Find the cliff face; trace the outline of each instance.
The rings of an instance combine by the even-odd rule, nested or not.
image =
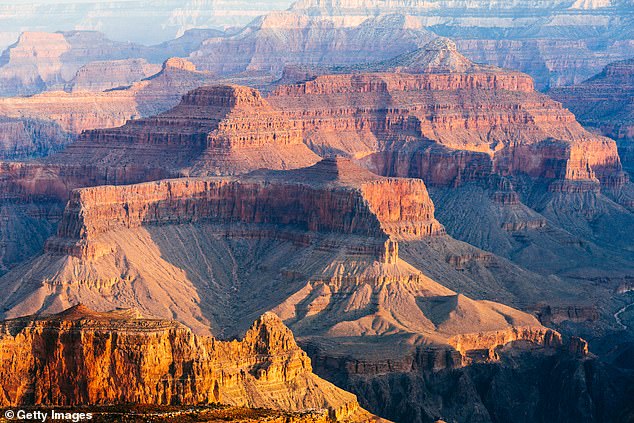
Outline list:
[[[121,59],[123,60],[101,61],[90,62],[78,69],[77,73],[71,81],[64,87],[69,91],[89,91],[100,92],[116,88],[129,86],[136,82],[156,74],[161,70],[161,66],[156,64],[151,64],[143,59]]]
[[[631,12],[627,3],[615,1],[476,1],[326,1],[298,1],[291,10],[300,17],[306,15],[314,19],[329,19],[343,26],[355,26],[364,20],[387,14],[400,16],[438,35],[456,40],[460,49],[470,60],[525,72],[535,78],[539,89],[579,83],[589,78],[610,62],[630,58],[634,52],[631,34],[629,30]],[[383,37],[382,31],[368,33],[368,37]],[[408,50],[394,50],[399,54]]]
[[[202,43],[199,49],[193,52],[189,57],[199,68],[221,74],[234,74],[246,71],[255,71],[271,73],[279,77],[285,65],[296,64],[314,66],[349,65],[390,58],[396,53],[406,52],[421,46],[430,40],[434,36],[419,25],[402,16],[389,15],[368,19],[352,18],[356,25],[348,25],[342,21],[325,17],[316,17],[291,11],[271,13],[256,19],[241,31],[231,37],[210,39]]]
[[[217,31],[207,31],[201,30],[185,34],[181,38],[155,46],[149,47],[129,42],[118,42],[110,40],[103,34],[95,31],[43,32],[26,32],[21,34],[16,43],[4,50],[0,59],[0,96],[32,95],[50,90],[75,90],[79,89],[100,91],[125,85],[138,81],[159,71],[159,64],[171,56],[185,56],[197,47],[203,39],[219,34]]]
[[[51,87],[63,87],[64,83],[70,81],[81,66],[90,62],[112,59],[126,59],[132,57],[139,57],[145,53],[143,47],[132,44],[115,42],[96,32],[86,32],[77,31],[64,33],[44,33],[28,32],[21,35],[16,43],[3,52],[3,64],[0,68],[0,92],[3,96],[35,94]]]
[[[19,159],[29,157],[34,157],[45,156],[61,149],[74,140],[74,136],[64,131],[56,123],[32,119],[4,118],[0,117],[0,157],[4,159]]]
[[[126,120],[139,115],[137,104],[134,93],[130,91],[117,91],[105,93],[84,92],[70,93],[62,91],[54,91],[27,97],[14,97],[0,99],[0,115],[12,118],[35,119],[52,122],[68,133],[78,134],[85,130],[100,127],[116,127],[124,124]]]
[[[621,158],[626,169],[630,171],[634,168],[634,148],[631,143],[634,138],[634,110],[633,106],[634,90],[634,60],[627,60],[607,65],[602,72],[582,83],[571,87],[560,88],[549,91],[549,95],[561,102],[572,111],[583,125],[593,128],[617,141]]]
[[[123,125],[129,120],[164,112],[177,105],[186,92],[217,80],[211,74],[197,71],[191,62],[181,59],[174,58],[166,60],[161,69],[150,78],[140,82],[133,83],[129,87],[105,92],[85,90],[112,88],[129,84],[127,73],[129,62],[136,63],[138,72],[153,73],[157,66],[145,64],[143,60],[96,62],[86,65],[66,88],[73,92],[53,91],[27,97],[14,97],[0,99],[0,115],[12,119],[45,121],[47,125],[61,128],[64,132],[49,142],[58,147],[64,144],[67,137],[76,136],[86,130],[117,127]],[[103,80],[91,77],[96,72]],[[10,147],[17,148],[15,141]],[[5,136],[12,136],[10,131]]]
[[[614,141],[586,132],[576,121],[574,115],[544,95],[535,92],[531,78],[523,74],[473,65],[457,52],[453,43],[435,41],[432,46],[423,49],[417,54],[411,54],[371,67],[361,68],[362,72],[379,71],[384,72],[325,75],[304,83],[278,87],[268,98],[269,102],[283,111],[285,115],[303,129],[306,144],[321,154],[343,153],[361,160],[379,174],[399,176],[421,177],[430,185],[456,185],[496,174],[504,176],[521,174],[554,180],[600,181],[605,185],[623,184],[625,180]],[[432,73],[411,73],[422,69]],[[383,73],[399,69],[397,73]]]
[[[289,226],[307,232],[330,232],[376,238],[365,247],[387,262],[397,262],[398,250],[393,242],[402,239],[414,239],[443,233],[443,228],[434,218],[434,208],[422,181],[381,178],[354,166],[345,159],[323,160],[309,169],[281,173],[263,172],[238,179],[179,179],[123,187],[106,186],[73,191],[58,231],[58,238],[80,242],[70,251],[78,250],[94,256],[94,246],[89,244],[102,234],[120,228],[135,228],[145,225],[204,222],[221,223],[229,222],[236,223]],[[53,252],[61,245],[52,240],[47,247]]]
[[[4,406],[36,405],[65,406],[135,403],[156,405],[218,403],[255,408],[266,408],[296,411],[326,409],[334,420],[350,420],[364,414],[353,395],[341,390],[312,374],[310,359],[296,344],[293,335],[274,314],[268,313],[258,319],[241,340],[223,341],[194,335],[186,328],[175,322],[140,318],[131,311],[96,313],[82,306],[76,306],[59,314],[45,317],[28,317],[3,322],[0,329],[2,392],[0,403]]]
[[[244,173],[261,167],[277,169],[296,168],[316,163],[318,157],[302,143],[301,131],[268,104],[255,89],[230,85],[221,85],[197,89],[185,95],[179,105],[169,111],[151,118],[132,120],[120,128],[94,130],[84,133],[77,142],[51,160],[56,163],[74,164],[79,162],[92,164],[96,166],[162,168],[176,173],[181,172],[192,175],[227,174]]]

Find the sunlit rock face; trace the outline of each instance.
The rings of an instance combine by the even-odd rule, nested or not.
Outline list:
[[[475,64],[458,52],[455,44],[447,39],[438,38],[420,49],[377,64],[352,67],[337,74],[317,75],[304,82],[279,86],[268,97],[269,102],[302,127],[306,143],[320,154],[344,154],[362,161],[377,173],[392,176],[422,177],[430,185],[454,185],[485,178],[493,174],[504,176],[523,174],[550,180],[600,182],[605,186],[621,186],[626,182],[614,141],[591,133],[582,128],[570,112],[546,96],[535,91],[532,79],[526,74]]]
[[[320,410],[336,421],[375,421],[372,416],[359,407],[355,396],[336,387],[313,374],[310,359],[297,345],[292,333],[275,314],[266,313],[255,321],[241,340],[220,341],[212,337],[195,335],[187,328],[173,321],[145,318],[133,309],[98,313],[78,304],[58,314],[41,317],[31,316],[1,323],[0,341],[4,366],[0,371],[3,376],[1,403],[5,406],[34,405],[62,405],[71,406],[109,404],[192,405],[217,403],[254,408],[266,408],[294,412]]]

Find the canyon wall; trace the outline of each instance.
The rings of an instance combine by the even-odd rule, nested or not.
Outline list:
[[[369,237],[366,249],[390,262],[398,261],[398,250],[394,241],[401,239],[415,239],[444,233],[443,227],[434,219],[434,208],[422,181],[380,178],[353,166],[343,158],[323,161],[305,171],[291,171],[290,181],[285,180],[283,173],[261,173],[236,179],[179,179],[127,186],[104,186],[77,190],[72,193],[58,230],[58,239],[51,240],[46,247],[50,251],[63,250],[69,241],[79,241],[70,251],[80,250],[89,256],[95,256],[93,241],[101,234],[116,228],[134,228],[146,225],[204,222],[221,224],[240,223],[284,226],[310,232],[330,232]],[[338,172],[354,175],[355,183],[345,179]],[[310,178],[311,173],[320,174],[321,181]]]
[[[61,149],[66,145],[74,141],[75,137],[62,129],[56,123],[37,119],[25,119],[0,117],[0,158],[12,160],[33,157],[45,156]]]
[[[574,115],[557,103],[534,91],[531,77],[517,73],[483,69],[473,73],[419,74],[395,73],[368,73],[319,76],[312,81],[279,87],[267,98],[304,131],[305,142],[320,154],[344,154],[359,159],[379,174],[398,176],[421,177],[431,185],[454,185],[483,178],[491,174],[508,175],[521,174],[550,179],[600,181],[605,185],[625,183],[614,141],[586,132],[576,121]]]
[[[129,86],[136,82],[156,74],[161,70],[161,66],[156,64],[150,64],[144,59],[136,59],[126,59],[106,61],[98,61],[90,62],[78,69],[73,79],[66,85],[65,89],[70,92],[77,91],[87,91],[100,92],[122,87]]]
[[[634,91],[634,60],[627,60],[609,64],[602,71],[591,78],[575,86],[554,89],[549,91],[549,95],[561,102],[574,113],[582,124],[616,140],[624,167],[631,172],[634,168],[634,109],[633,105]]]
[[[37,317],[32,316],[0,323],[2,392],[0,402],[4,406],[38,405],[43,406],[68,406],[130,403],[160,405],[218,403],[249,407],[300,411],[325,409],[333,420],[353,420],[360,415],[372,418],[359,407],[355,397],[312,374],[310,359],[296,344],[293,335],[275,315],[268,313],[259,318],[240,340],[220,341],[213,338],[193,335],[188,329],[175,322],[142,318],[130,310],[98,314],[80,305],[56,315]]]

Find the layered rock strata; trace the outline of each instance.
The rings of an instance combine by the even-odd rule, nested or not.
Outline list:
[[[305,142],[320,154],[345,154],[361,160],[372,170],[384,175],[421,177],[431,185],[457,185],[496,174],[504,176],[521,174],[553,180],[602,182],[606,186],[622,185],[625,181],[615,143],[609,139],[586,132],[570,112],[545,96],[534,91],[532,79],[524,74],[475,65],[458,53],[454,44],[447,40],[436,40],[420,51],[375,66],[360,69],[362,73],[324,75],[303,83],[279,87],[266,99],[304,130]]]
[[[200,88],[185,95],[179,105],[169,111],[151,118],[132,120],[120,128],[94,130],[84,133],[77,142],[55,157],[51,158],[51,162],[71,164],[80,162],[97,166],[161,168],[191,175],[230,174],[243,173],[260,168],[284,169],[301,167],[315,163],[319,158],[302,143],[301,131],[268,104],[256,90],[239,86],[221,85],[210,87]]]
[[[102,61],[90,62],[78,69],[77,73],[65,88],[69,91],[87,91],[100,92],[132,85],[132,84],[148,77],[156,74],[161,70],[161,66],[156,64],[151,64],[143,59],[121,59],[123,60]]]
[[[290,226],[306,232],[330,232],[375,238],[377,242],[368,242],[364,249],[390,263],[398,262],[398,247],[396,242],[400,239],[416,239],[443,233],[443,228],[434,218],[434,208],[422,181],[382,178],[354,166],[346,159],[327,159],[306,170],[275,173],[267,171],[240,178],[196,179],[178,179],[122,187],[109,186],[81,189],[73,192],[58,231],[59,240],[76,240],[80,242],[70,251],[88,249],[78,257],[88,258],[96,255],[91,242],[104,233],[121,227],[131,229],[146,225],[205,222],[220,223],[226,222]],[[59,244],[52,240],[47,247],[50,252],[60,248]]]
[[[341,25],[340,21],[324,17],[317,17],[289,11],[271,13],[256,19],[240,31],[230,36],[221,38],[212,38],[203,42],[198,50],[192,52],[189,57],[200,69],[219,74],[237,74],[248,71],[272,74],[279,77],[286,65],[329,66],[359,64],[392,57],[396,52],[400,53],[416,49],[431,40],[434,36],[417,23],[403,16],[391,15],[379,16],[368,19],[358,19],[354,25]]]
[[[0,403],[5,406],[69,406],[130,403],[158,405],[176,405],[221,403],[235,406],[278,409],[293,412],[320,409],[325,409],[334,421],[369,421],[375,419],[359,407],[354,396],[315,376],[308,357],[296,344],[293,335],[274,314],[268,313],[257,319],[241,340],[225,341],[195,335],[177,322],[142,318],[132,310],[98,313],[79,305],[55,315],[26,317],[3,322],[0,326],[0,342],[2,354],[2,393]]]
[[[62,129],[56,123],[35,119],[24,119],[0,117],[0,158],[12,160],[25,158],[45,156],[62,149],[66,145],[74,141],[75,137]]]
[[[17,42],[7,48],[0,57],[0,95],[5,96],[33,95],[48,90],[57,90],[78,88],[100,90],[112,88],[140,80],[159,71],[157,64],[172,56],[185,56],[198,47],[203,39],[220,34],[213,30],[200,30],[184,34],[181,38],[155,46],[149,47],[133,43],[112,41],[103,34],[95,31],[41,32],[23,32],[18,38]]]
[[[610,62],[631,58],[634,54],[631,33],[631,4],[617,0],[609,1],[495,1],[391,1],[308,0],[295,3],[291,11],[297,16],[308,16],[315,21],[322,19],[335,22],[340,26],[354,27],[382,15],[397,15],[438,35],[454,39],[468,58],[480,63],[485,63],[528,73],[536,80],[539,89],[579,83],[589,78]],[[383,33],[377,30],[369,33],[367,37],[383,37]]]
[[[634,60],[627,60],[610,64],[595,76],[575,86],[550,90],[549,95],[561,102],[574,113],[582,124],[599,131],[606,136],[613,138],[617,141],[621,158],[625,167],[631,172],[634,168],[634,100]]]

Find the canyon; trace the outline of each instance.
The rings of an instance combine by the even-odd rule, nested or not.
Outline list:
[[[200,29],[158,46],[122,45],[94,32],[27,33],[3,54],[0,67],[27,78],[8,85],[25,95],[0,98],[0,289],[1,403],[7,406],[125,406],[129,403],[183,413],[185,406],[213,408],[218,401],[237,414],[270,413],[272,421],[496,422],[623,422],[632,417],[632,311],[634,188],[629,178],[627,119],[631,61],[612,62],[599,75],[580,83],[597,64],[628,54],[629,32],[613,40],[628,18],[628,6],[607,1],[512,2],[305,0],[225,32]],[[572,34],[587,28],[595,24],[597,45]],[[561,61],[544,66],[534,52],[541,49]]]
[[[454,39],[463,53],[472,60],[528,73],[536,80],[536,85],[540,90],[582,82],[601,70],[608,63],[629,58],[634,54],[631,33],[632,6],[629,2],[611,1],[467,1],[393,1],[303,0],[295,3],[291,9],[296,14],[310,16],[313,20],[326,19],[342,25],[355,26],[364,20],[383,15],[399,15],[437,35]]]
[[[477,287],[480,296],[486,285],[484,278],[478,283],[450,267],[474,259],[467,274],[479,281],[483,272],[472,267],[481,260],[485,268],[496,263],[490,271],[513,285],[540,279],[491,256],[449,238],[434,217],[434,206],[421,179],[388,178],[375,175],[344,158],[325,159],[310,168],[281,171],[260,170],[244,175],[227,177],[183,178],[132,185],[84,188],[73,191],[55,235],[47,241],[44,253],[0,278],[7,295],[2,304],[6,317],[60,312],[79,302],[102,312],[118,307],[135,307],[143,314],[182,321],[198,336],[218,335],[222,340],[245,333],[260,313],[270,309],[289,326],[312,357],[319,372],[357,391],[370,406],[364,386],[389,386],[398,377],[428,377],[458,372],[468,374],[473,365],[499,366],[513,346],[532,345],[533,363],[552,357],[569,363],[590,360],[587,343],[579,338],[569,338],[542,326],[534,316],[493,301],[475,300],[447,288],[416,268],[417,253],[426,258],[435,251],[445,279]],[[436,397],[437,405],[423,416],[455,416],[449,397]],[[412,415],[384,407],[382,414],[406,422]],[[553,280],[534,296],[553,291],[557,283]],[[24,326],[20,318],[6,322],[7,328]],[[456,250],[462,249],[464,261],[450,260]],[[126,315],[118,330],[136,323]],[[469,407],[478,407],[481,399],[470,397]],[[438,376],[439,387],[450,383],[446,376]],[[369,385],[358,385],[360,380],[369,380]],[[81,321],[92,319],[81,314]]]

